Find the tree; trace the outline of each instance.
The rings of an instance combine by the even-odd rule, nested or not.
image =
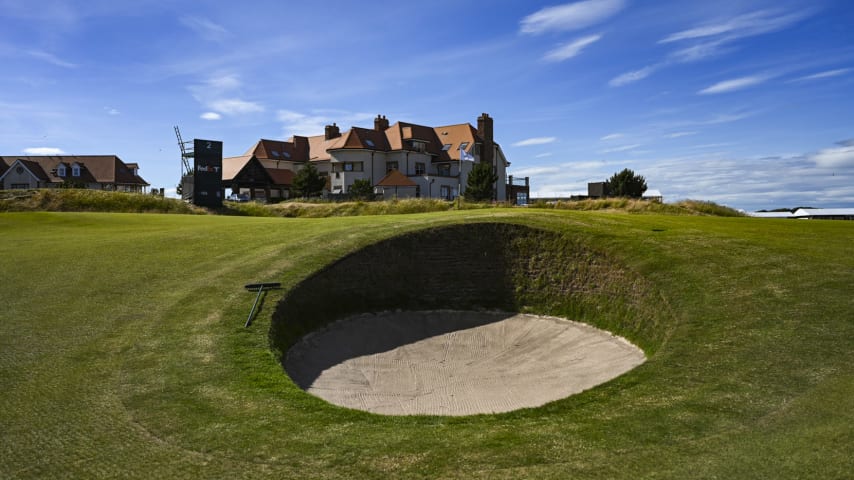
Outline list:
[[[608,194],[611,196],[636,198],[640,198],[647,189],[647,186],[644,177],[636,174],[631,170],[627,168],[615,174],[607,181],[608,187]]]
[[[350,195],[353,199],[370,201],[375,198],[374,189],[369,179],[356,179],[349,188]]]
[[[493,171],[491,164],[481,162],[474,165],[468,176],[465,195],[467,200],[476,201],[484,201],[493,199],[494,185],[499,178]]]
[[[292,185],[295,195],[303,197],[310,197],[319,195],[322,191],[326,182],[319,174],[316,168],[313,164],[309,163],[298,171],[294,176]]]

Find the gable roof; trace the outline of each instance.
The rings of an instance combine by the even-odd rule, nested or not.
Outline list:
[[[406,176],[396,169],[391,169],[375,186],[388,187],[414,187],[418,185]]]
[[[245,166],[254,156],[253,154],[246,154],[246,155],[234,157],[226,157],[222,159],[222,181],[224,182],[233,180]]]

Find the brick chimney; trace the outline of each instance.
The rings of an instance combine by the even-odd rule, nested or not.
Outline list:
[[[297,161],[309,161],[309,142],[307,137],[294,135],[293,138],[294,152],[295,154],[292,160]]]
[[[480,137],[483,138],[483,145],[481,151],[480,160],[485,163],[494,164],[494,148],[493,125],[493,120],[487,113],[483,113],[477,120],[477,132]]]
[[[339,127],[334,123],[331,125],[325,125],[325,139],[330,140],[341,136]]]
[[[387,118],[378,114],[374,121],[374,130],[382,132],[389,128],[389,122]]]

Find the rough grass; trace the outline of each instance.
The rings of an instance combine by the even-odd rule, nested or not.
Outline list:
[[[849,478],[854,466],[850,449],[854,438],[854,302],[849,290],[854,283],[854,223],[511,209],[490,209],[407,215],[300,219],[84,213],[0,213],[0,279],[0,478],[782,478]],[[474,222],[520,224],[584,243],[629,274],[639,276],[672,314],[657,318],[656,329],[668,332],[644,365],[604,385],[542,407],[503,414],[462,417],[385,417],[332,406],[300,390],[283,372],[267,341],[274,304],[306,278],[347,254],[407,232]],[[242,287],[253,281],[281,281],[285,289],[269,293],[252,328],[242,328],[254,296]],[[534,258],[539,244],[523,242]],[[331,288],[328,302],[338,299]]]
[[[732,208],[719,205],[713,202],[694,200],[684,200],[674,203],[663,203],[644,200],[616,197],[618,198],[591,199],[575,201],[535,202],[530,207],[545,209],[591,211],[612,211],[634,213],[645,213],[687,215],[701,215],[731,217],[744,216],[744,214]]]
[[[0,212],[31,211],[76,212],[150,213],[203,214],[207,211],[177,199],[166,198],[155,195],[135,193],[113,192],[82,189],[40,189],[23,191],[13,190],[0,192]]]

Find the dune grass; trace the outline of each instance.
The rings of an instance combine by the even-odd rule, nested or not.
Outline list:
[[[0,478],[14,478],[847,478],[854,469],[851,452],[854,429],[854,302],[849,290],[854,283],[854,223],[507,209],[488,209],[421,214],[301,219],[87,213],[1,213],[0,280]],[[356,249],[399,234],[433,226],[485,221],[519,223],[578,239],[647,281],[669,313],[654,326],[665,335],[644,365],[607,384],[543,407],[502,414],[465,417],[386,417],[334,407],[300,390],[283,372],[268,344],[270,317],[278,299],[313,272]],[[269,293],[252,328],[242,327],[254,297],[241,286],[254,281],[281,281],[285,289]]]

